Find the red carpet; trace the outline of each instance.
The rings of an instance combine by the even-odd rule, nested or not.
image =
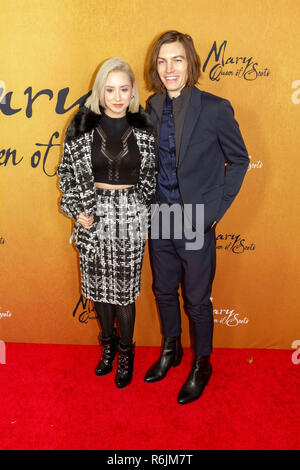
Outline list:
[[[100,355],[100,348],[93,346],[48,345],[7,343],[6,348],[6,364],[0,364],[0,382],[1,388],[0,449],[77,449],[136,450],[255,449],[300,449],[300,365],[294,365],[291,360],[292,351],[260,350],[215,349],[212,357],[213,375],[202,397],[194,403],[182,406],[176,403],[177,393],[189,370],[192,354],[187,348],[181,366],[171,369],[167,377],[161,383],[147,384],[142,380],[147,367],[158,357],[159,348],[137,347],[134,380],[130,386],[122,390],[117,389],[114,383],[114,372],[102,378],[96,377],[93,371]]]

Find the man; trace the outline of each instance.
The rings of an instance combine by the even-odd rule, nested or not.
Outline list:
[[[176,31],[168,31],[157,40],[151,54],[149,68],[149,83],[152,90],[158,92],[149,98],[147,109],[157,130],[158,158],[157,165],[158,173],[156,199],[159,208],[180,206],[184,215],[182,225],[182,237],[177,236],[178,223],[175,212],[173,218],[167,218],[162,210],[162,221],[158,237],[151,235],[150,250],[154,279],[154,290],[160,314],[164,339],[160,357],[145,375],[145,382],[155,382],[164,378],[170,368],[180,363],[183,352],[180,340],[181,320],[178,290],[179,284],[183,282],[185,303],[192,322],[195,356],[191,370],[178,395],[178,404],[190,403],[200,397],[211,376],[212,368],[210,359],[214,325],[212,304],[210,299],[216,261],[215,227],[232,203],[240,188],[249,163],[249,157],[229,101],[195,88],[200,74],[200,61],[191,37]],[[197,239],[194,246],[190,243],[190,236],[185,229],[190,225]],[[204,220],[201,229],[202,240],[199,245],[198,219]],[[170,234],[165,237],[166,223],[170,225]],[[198,207],[204,207],[204,219],[200,219],[202,214]]]

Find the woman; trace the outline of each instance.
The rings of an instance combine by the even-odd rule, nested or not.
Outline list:
[[[96,77],[91,94],[75,116],[67,129],[62,159],[58,169],[59,186],[63,194],[61,201],[62,212],[75,219],[73,235],[80,257],[81,286],[82,294],[87,298],[93,300],[102,331],[101,339],[103,347],[102,357],[95,371],[99,377],[112,371],[113,361],[119,348],[118,364],[115,382],[120,389],[126,386],[132,381],[134,354],[133,336],[135,319],[135,301],[140,292],[141,270],[148,225],[148,214],[151,200],[155,190],[155,155],[151,121],[148,116],[139,105],[138,91],[134,75],[129,65],[121,59],[115,58],[106,61],[101,67]],[[116,333],[114,324],[115,314],[119,323],[120,341]]]

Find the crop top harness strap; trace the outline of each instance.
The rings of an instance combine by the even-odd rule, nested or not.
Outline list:
[[[101,182],[111,184],[136,184],[139,176],[140,162],[140,155],[133,131],[133,129],[127,122],[126,117],[122,118],[113,118],[103,115],[94,134],[92,149],[92,165],[95,182]]]

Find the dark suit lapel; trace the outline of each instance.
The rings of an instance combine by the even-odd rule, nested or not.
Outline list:
[[[199,117],[201,110],[201,91],[194,87],[192,91],[190,102],[187,110],[184,124],[183,129],[181,142],[179,156],[179,161],[178,165],[180,165],[185,157],[187,148],[193,131],[196,123]]]

